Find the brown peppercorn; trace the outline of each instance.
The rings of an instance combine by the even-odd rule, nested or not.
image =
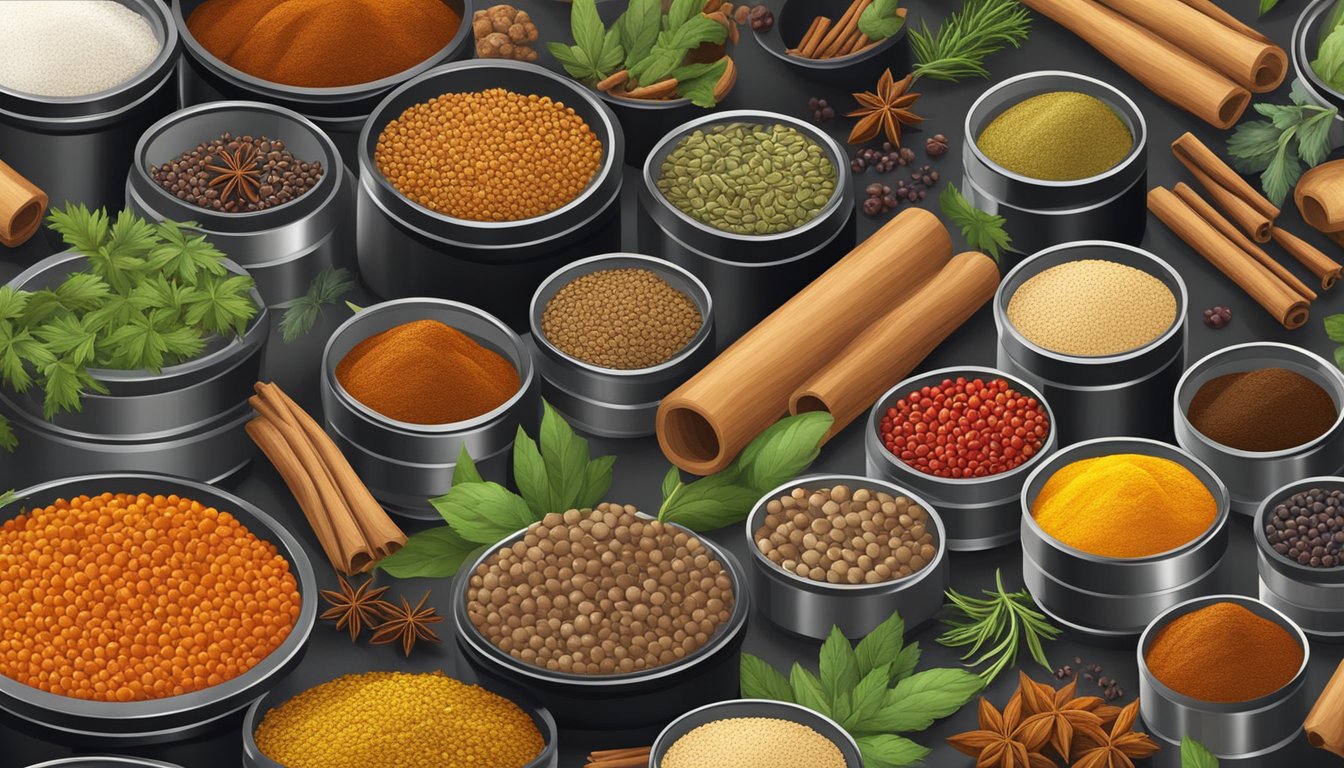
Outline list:
[[[946,136],[942,134],[937,134],[934,136],[926,139],[926,152],[929,157],[933,158],[937,158],[946,154],[950,147],[949,142]]]
[[[695,337],[703,322],[697,305],[656,273],[648,269],[624,268],[598,271],[577,278],[563,286],[547,303],[542,316],[542,332],[548,340],[564,353],[583,361],[606,368],[627,370],[653,367],[674,358]]]

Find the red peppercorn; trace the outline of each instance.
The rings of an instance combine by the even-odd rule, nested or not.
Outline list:
[[[888,409],[879,426],[879,435],[885,447],[903,462],[920,472],[946,478],[975,478],[1003,473],[1023,464],[1039,451],[1049,433],[1049,420],[1040,402],[1013,389],[1005,379],[990,380],[958,378],[911,392]]]

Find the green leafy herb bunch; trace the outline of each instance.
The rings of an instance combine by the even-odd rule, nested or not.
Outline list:
[[[1255,104],[1254,109],[1266,119],[1242,122],[1227,141],[1227,149],[1233,166],[1241,173],[1260,173],[1260,186],[1266,197],[1276,206],[1282,204],[1305,170],[1320,164],[1330,153],[1329,129],[1339,113],[1337,108],[1320,106],[1295,83],[1291,91],[1291,105]],[[1341,72],[1344,72],[1344,58],[1341,58]]]

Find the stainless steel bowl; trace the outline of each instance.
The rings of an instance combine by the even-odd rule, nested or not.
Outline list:
[[[963,151],[964,193],[972,203],[983,210],[1005,216],[1015,247],[1026,253],[1077,240],[1103,240],[1139,245],[1146,228],[1147,127],[1143,114],[1129,97],[1109,83],[1072,72],[1052,70],[1026,73],[998,82],[983,93],[966,113]],[[1107,103],[1128,127],[1134,142],[1131,152],[1119,164],[1101,174],[1077,181],[1050,181],[1031,178],[1006,169],[989,159],[976,143],[985,127],[1003,112],[1027,98],[1052,91],[1082,92]]]
[[[620,250],[619,196],[622,182],[623,134],[610,109],[584,85],[533,64],[492,59],[461,62],[434,68],[389,93],[365,124],[359,143],[358,252],[362,276],[369,289],[383,298],[429,295],[470,302],[502,319],[520,333],[526,332],[529,297],[547,275],[579,258]],[[589,186],[577,199],[545,215],[507,223],[471,221],[440,214],[409,200],[389,183],[373,162],[377,141],[385,126],[409,107],[452,92],[469,92],[501,87],[515,92],[547,96],[575,110],[598,136],[603,146],[602,164]]]
[[[1160,741],[1164,749],[1179,752],[1182,735],[1203,743],[1219,760],[1235,761],[1259,757],[1248,765],[1283,765],[1277,761],[1271,763],[1263,761],[1298,740],[1309,704],[1305,685],[1311,650],[1306,637],[1293,621],[1265,603],[1241,595],[1213,595],[1194,598],[1168,608],[1153,619],[1139,640],[1138,651],[1140,713],[1151,735]],[[1225,602],[1235,603],[1281,626],[1300,642],[1304,655],[1302,664],[1293,680],[1276,692],[1252,701],[1233,703],[1215,703],[1199,701],[1173,691],[1156,678],[1147,666],[1146,655],[1158,633],[1174,619],[1210,605]]]
[[[491,548],[461,569],[454,585],[453,622],[459,648],[467,662],[482,680],[492,680],[530,691],[539,703],[552,712],[563,729],[584,731],[598,743],[619,748],[635,734],[658,728],[689,708],[736,697],[739,690],[739,651],[746,633],[750,602],[745,573],[731,554],[707,538],[695,534],[731,577],[734,599],[732,613],[707,644],[675,663],[635,673],[608,675],[584,675],[555,672],[520,661],[502,651],[483,637],[467,615],[466,606],[470,575],[491,556],[524,538],[525,528]]]
[[[905,379],[879,398],[870,412],[864,442],[868,474],[915,490],[933,501],[948,531],[947,547],[954,551],[977,551],[1005,545],[1019,538],[1020,494],[1029,473],[1058,447],[1058,434],[1054,413],[1044,397],[1032,385],[994,368],[961,366],[941,369]],[[1003,379],[1016,391],[1037,399],[1049,419],[1049,434],[1037,454],[1010,471],[982,478],[942,478],[918,471],[890,452],[880,439],[879,426],[887,410],[910,393],[961,376],[986,380]]]
[[[1271,492],[1303,477],[1338,474],[1344,466],[1344,378],[1335,366],[1312,352],[1292,345],[1272,342],[1256,342],[1229,347],[1213,352],[1191,366],[1180,379],[1174,396],[1174,419],[1176,438],[1180,446],[1210,466],[1228,486],[1233,511],[1251,516]],[[1306,377],[1321,386],[1331,397],[1339,414],[1330,430],[1318,438],[1301,446],[1273,452],[1249,452],[1219,444],[1202,434],[1190,423],[1187,414],[1192,399],[1204,384],[1216,377],[1269,367],[1285,368]]]
[[[1136,438],[1108,438],[1084,442],[1059,450],[1032,472],[1022,490],[1021,536],[1023,551],[1023,579],[1039,607],[1060,625],[1101,638],[1125,638],[1140,634],[1153,618],[1172,606],[1208,591],[1210,578],[1227,548],[1229,508],[1227,489],[1209,467],[1178,448],[1162,442]],[[1038,526],[1030,510],[1046,482],[1060,469],[1078,460],[1131,452],[1178,462],[1197,477],[1216,499],[1217,511],[1211,526],[1195,539],[1167,552],[1141,558],[1112,558],[1078,550],[1053,538]]]
[[[316,124],[289,109],[256,102],[216,102],[179,110],[154,124],[140,137],[126,182],[126,203],[133,211],[152,220],[194,221],[213,244],[250,272],[268,305],[281,305],[305,294],[312,280],[325,268],[356,269],[354,246],[354,178],[345,168],[335,144]],[[302,161],[321,162],[324,172],[317,184],[304,195],[281,206],[253,213],[225,213],[208,210],[177,198],[150,177],[149,166],[169,163],[201,143],[215,138],[227,130],[235,135],[264,135],[282,141]]]
[[[1335,5],[1334,0],[1313,0],[1301,11],[1293,30],[1290,49],[1291,62],[1294,79],[1292,84],[1293,90],[1303,93],[1321,107],[1338,110],[1344,108],[1344,95],[1324,82],[1310,64],[1317,56],[1322,22],[1327,13]],[[1332,119],[1329,134],[1331,148],[1344,147],[1344,115],[1336,114]]]
[[[316,617],[318,605],[317,583],[313,568],[299,541],[280,523],[247,501],[206,484],[157,474],[121,473],[75,477],[42,484],[20,492],[15,500],[0,510],[0,519],[10,520],[26,508],[82,494],[121,493],[179,494],[230,513],[258,537],[273,543],[289,564],[302,596],[300,615],[286,640],[255,667],[234,679],[200,691],[153,700],[121,703],[83,700],[49,693],[0,675],[0,716],[12,727],[63,744],[75,742],[97,748],[118,749],[180,741],[205,732],[228,715],[241,711],[300,663]]]
[[[1123,435],[1170,440],[1173,430],[1168,418],[1154,403],[1165,402],[1173,394],[1185,364],[1188,329],[1186,316],[1188,300],[1184,281],[1172,266],[1147,251],[1117,242],[1081,241],[1051,247],[1028,258],[1006,275],[996,293],[993,308],[997,337],[997,368],[1033,386],[1050,404],[1059,421],[1059,442],[1062,446],[1088,439]],[[1107,260],[1140,269],[1162,281],[1176,297],[1176,320],[1162,336],[1137,349],[1119,355],[1088,357],[1060,354],[1030,342],[1007,320],[1007,307],[1017,289],[1030,278],[1060,264],[1087,259]]]
[[[815,82],[842,86],[876,81],[888,67],[894,72],[908,71],[910,56],[907,22],[894,34],[862,52],[832,59],[810,59],[787,53],[788,49],[802,40],[813,20],[818,17],[843,13],[829,0],[786,0],[777,7],[777,22],[766,32],[752,31],[757,43],[770,55],[782,62],[798,76]]]
[[[162,46],[154,60],[139,74],[113,89],[81,97],[65,98],[40,97],[0,87],[0,146],[6,163],[48,193],[52,207],[62,206],[68,201],[116,211],[123,206],[125,171],[132,161],[136,141],[146,128],[178,106],[172,75],[180,53],[180,40],[165,0],[117,0],[146,18]]]
[[[930,620],[942,605],[949,582],[946,532],[942,518],[933,506],[918,495],[888,481],[849,475],[816,474],[799,478],[769,491],[754,506],[745,523],[747,546],[751,553],[753,597],[763,615],[780,628],[808,638],[825,639],[837,625],[847,638],[861,638],[898,611],[907,627],[917,627]],[[762,554],[756,544],[756,532],[763,524],[769,502],[802,487],[810,490],[832,487],[838,484],[848,485],[853,489],[866,488],[908,498],[927,511],[934,530],[937,553],[932,562],[910,576],[881,583],[855,585],[822,583],[783,570]]]
[[[1297,623],[1305,633],[1318,640],[1335,641],[1344,640],[1344,566],[1329,568],[1315,568],[1292,561],[1274,551],[1266,539],[1266,521],[1278,504],[1298,493],[1313,489],[1328,491],[1344,490],[1344,477],[1313,477],[1288,484],[1268,494],[1257,509],[1252,526],[1256,544],[1260,599]]]
[[[451,490],[454,467],[464,446],[486,479],[504,482],[515,433],[521,424],[535,436],[540,417],[539,383],[530,353],[521,338],[495,317],[472,306],[434,298],[408,298],[369,306],[340,325],[328,340],[323,354],[320,388],[326,429],[378,501],[390,511],[416,519],[437,520],[441,519],[427,500]],[[442,425],[415,424],[391,419],[360,403],[341,386],[335,375],[336,367],[355,345],[372,336],[409,322],[433,318],[462,332],[511,362],[519,373],[520,389],[498,408],[467,421]]]
[[[30,766],[28,768],[180,768],[175,765],[157,761],[133,758],[109,756],[105,757],[76,757],[49,761]]]
[[[738,699],[706,705],[685,713],[670,723],[658,736],[651,749],[649,768],[660,768],[668,750],[681,738],[694,729],[712,722],[733,718],[766,718],[789,721],[806,726],[833,742],[843,755],[846,768],[863,768],[864,762],[856,742],[839,724],[824,715],[797,704],[762,699]]]
[[[0,411],[11,419],[21,446],[12,454],[0,455],[0,464],[31,482],[54,479],[74,467],[84,472],[139,471],[160,473],[211,482],[233,475],[250,461],[255,450],[243,427],[253,413],[247,401],[260,374],[263,352],[270,332],[270,314],[255,289],[252,298],[261,308],[240,339],[215,338],[197,358],[158,372],[91,369],[90,373],[108,389],[108,394],[86,393],[80,411],[61,413],[51,420],[44,419],[41,393],[33,389],[23,395],[0,389]],[[15,277],[9,284],[30,290],[54,287],[70,273],[85,268],[86,258],[68,251],[44,259]],[[246,274],[237,264],[225,262],[231,271]]]
[[[724,349],[855,246],[854,198],[847,154],[839,144],[816,125],[781,114],[754,110],[735,110],[705,115],[674,128],[653,149],[644,164],[638,231],[641,252],[658,256],[686,268],[709,286],[716,310],[715,347]],[[733,123],[782,124],[802,132],[826,151],[836,170],[836,189],[824,210],[815,219],[789,232],[759,237],[725,232],[694,219],[670,204],[657,188],[663,162],[688,134],[716,125]]]
[[[530,312],[530,343],[536,350],[535,360],[542,377],[542,395],[578,429],[604,437],[633,438],[654,435],[656,410],[661,399],[705,366],[713,357],[713,307],[709,291],[695,276],[680,267],[660,259],[634,254],[618,253],[601,255],[579,260],[555,272],[540,285],[533,297]],[[555,346],[542,332],[542,317],[547,305],[559,290],[577,278],[599,271],[635,267],[654,272],[695,303],[703,320],[700,329],[683,350],[666,362],[649,368],[629,370],[604,368],[570,356]]]

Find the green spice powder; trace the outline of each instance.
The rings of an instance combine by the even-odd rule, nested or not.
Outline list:
[[[1025,99],[1009,108],[989,123],[977,139],[977,145],[990,160],[1012,172],[1031,178],[1049,181],[1073,181],[1098,175],[1116,166],[1130,153],[1134,142],[1131,132],[1111,107],[1096,97],[1078,92],[1059,91],[1045,93]]]
[[[664,197],[683,213],[719,230],[742,235],[768,235],[791,231],[818,217],[835,191],[837,171],[821,146],[797,129],[780,124],[768,125],[729,123],[695,131],[685,137],[663,162],[657,186]]]

